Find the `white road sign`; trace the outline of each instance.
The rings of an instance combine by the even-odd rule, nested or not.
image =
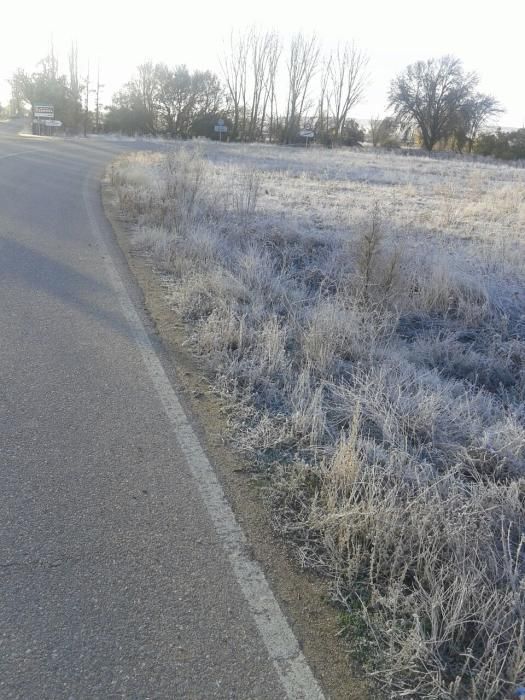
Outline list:
[[[215,132],[224,133],[225,133],[229,130],[228,129],[226,126],[219,124],[218,124],[214,126],[214,128]]]
[[[315,135],[314,131],[305,129],[304,129],[300,131],[300,136],[304,138],[313,138]]]
[[[34,110],[34,117],[37,118],[54,119],[54,105],[47,105],[41,104],[39,105],[35,105]]]

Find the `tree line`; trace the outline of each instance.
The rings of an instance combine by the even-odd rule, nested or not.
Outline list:
[[[231,34],[220,62],[220,76],[208,71],[190,72],[184,64],[171,68],[163,64],[145,63],[138,67],[135,77],[117,93],[107,111],[106,124],[109,129],[117,129],[130,133],[167,134],[174,137],[215,136],[214,127],[218,119],[223,119],[230,139],[238,141],[269,141],[281,143],[295,143],[303,129],[311,129],[319,140],[332,143],[349,143],[363,136],[354,120],[350,120],[350,111],[362,97],[367,78],[367,56],[352,44],[341,44],[329,56],[323,56],[318,38],[298,34],[292,38],[286,52],[277,32],[261,33],[251,30],[244,34]]]
[[[365,132],[351,116],[355,107],[362,99],[370,77],[368,56],[352,42],[341,43],[329,52],[324,51],[317,37],[298,33],[285,44],[277,32],[252,30],[242,33],[231,32],[219,63],[220,75],[209,71],[192,71],[184,64],[173,66],[148,61],[137,67],[134,77],[113,96],[112,103],[102,110],[99,99],[100,81],[79,76],[77,47],[73,45],[68,56],[68,70],[61,74],[53,49],[31,75],[20,69],[11,77],[12,111],[19,112],[24,103],[33,107],[40,101],[55,105],[55,116],[70,130],[118,131],[129,134],[167,135],[174,138],[217,137],[215,126],[220,118],[226,127],[228,140],[238,141],[266,141],[285,144],[302,143],[311,133],[317,142],[327,145],[356,145],[364,140]],[[410,140],[431,151],[437,147],[454,149],[460,152],[481,152],[504,157],[518,157],[515,144],[523,141],[519,133],[509,140],[500,132],[489,138],[485,132],[489,120],[502,111],[496,98],[478,91],[479,77],[475,72],[466,72],[461,61],[453,55],[412,63],[391,81],[388,97],[390,116],[370,120],[368,136],[374,145],[391,147]]]

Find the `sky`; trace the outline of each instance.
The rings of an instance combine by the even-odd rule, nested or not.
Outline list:
[[[88,59],[93,76],[99,64],[104,104],[110,104],[112,94],[131,77],[137,65],[147,60],[175,65],[184,63],[191,69],[210,69],[220,74],[220,58],[231,30],[243,30],[253,25],[262,30],[275,28],[285,41],[296,32],[315,33],[328,51],[340,41],[352,41],[369,56],[369,81],[363,101],[355,107],[351,116],[362,119],[385,114],[389,82],[409,64],[417,60],[451,54],[461,58],[467,71],[476,71],[480,77],[480,89],[495,96],[506,110],[497,120],[502,126],[519,127],[525,126],[525,92],[523,74],[525,67],[525,2],[521,0],[501,0],[485,9],[479,0],[443,0],[433,3],[410,0],[376,0],[372,2],[337,0],[325,4],[291,0],[259,0],[248,2],[233,0],[203,0],[182,3],[175,0],[133,4],[128,0],[91,0],[85,3],[73,3],[69,0],[25,0],[20,4],[3,2],[0,11],[0,104],[9,100],[8,79],[16,68],[21,67],[32,72],[53,41],[62,72],[67,72],[67,52],[72,41],[77,42],[81,72],[86,74]]]

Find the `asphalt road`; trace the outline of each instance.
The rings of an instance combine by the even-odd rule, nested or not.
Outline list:
[[[117,151],[138,145],[88,140],[43,139],[18,136],[16,127],[0,125],[0,699],[97,698],[299,698],[322,697],[289,630],[270,599],[263,578],[242,551],[243,546],[192,433],[179,409],[139,306],[140,294],[134,287],[101,208],[97,177]]]

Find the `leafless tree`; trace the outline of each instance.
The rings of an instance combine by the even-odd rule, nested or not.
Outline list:
[[[147,124],[148,130],[153,134],[157,132],[157,119],[156,96],[158,85],[158,76],[154,64],[150,61],[140,65],[137,70],[138,76],[135,82],[136,90],[142,104]]]
[[[229,43],[224,56],[220,60],[221,69],[226,86],[228,98],[233,116],[232,138],[244,138],[246,121],[247,105],[247,80],[249,45],[247,37],[232,31],[229,38]]]
[[[430,152],[438,141],[452,137],[458,124],[458,118],[472,100],[479,80],[475,73],[465,73],[461,61],[453,56],[446,55],[440,58],[417,62],[410,65],[392,81],[389,94],[390,106],[394,108],[396,117],[403,126],[417,126],[426,149]]]
[[[503,111],[499,103],[493,96],[480,93],[475,93],[468,98],[457,113],[456,118],[456,125],[454,129],[454,138],[455,146],[461,154],[466,147],[470,154],[481,128],[487,123],[488,119]]]
[[[272,122],[275,99],[275,84],[278,64],[281,51],[280,39],[276,33],[271,31],[259,33],[254,27],[244,33],[231,34],[225,54],[221,61],[221,68],[227,90],[233,124],[233,138],[239,138],[243,140],[253,140],[262,137],[268,113]]]
[[[306,37],[301,33],[292,37],[287,65],[288,81],[288,93],[286,114],[283,137],[285,144],[293,141],[301,125],[302,119],[311,107],[310,94],[311,83],[318,69],[320,50],[319,43],[316,36]]]
[[[250,119],[246,129],[247,134],[250,139],[261,138],[264,128],[268,106],[275,91],[275,83],[277,67],[281,50],[279,37],[276,33],[271,31],[259,34],[253,28],[248,36],[248,43],[250,55],[251,74],[246,77],[251,86],[251,102]]]
[[[76,43],[72,43],[68,56],[69,72],[69,87],[71,98],[71,121],[77,129],[82,120],[81,87],[79,76],[78,59],[78,46]]]
[[[97,134],[100,130],[100,109],[101,105],[100,98],[101,88],[105,87],[100,81],[100,65],[97,65],[97,80],[95,94],[96,92],[95,117],[95,130]]]
[[[78,100],[80,96],[80,85],[78,67],[78,46],[76,43],[72,43],[68,56],[69,70],[69,87],[73,96]]]
[[[54,49],[54,44],[52,40],[51,42],[50,51],[46,57],[39,62],[39,66],[41,67],[41,74],[44,80],[57,81],[59,77],[58,59],[55,54]]]
[[[351,109],[361,100],[368,78],[367,68],[368,64],[368,58],[365,53],[358,49],[354,44],[345,43],[338,45],[332,56],[329,64],[328,79],[331,101],[331,117],[334,139],[340,141]]]
[[[330,125],[331,101],[331,95],[329,83],[329,79],[331,70],[331,65],[332,57],[331,55],[324,59],[321,75],[320,84],[319,103],[317,116],[316,131],[319,133],[324,134],[328,133]]]
[[[87,69],[87,73],[85,79],[84,85],[85,99],[85,104],[83,124],[83,129],[84,137],[88,136],[87,135],[89,118],[89,105],[90,83],[90,64],[88,60]]]
[[[266,114],[269,109],[269,117],[267,125],[270,139],[272,139],[274,134],[278,111],[277,98],[277,73],[282,51],[282,46],[281,41],[278,35],[274,34],[273,42],[269,48],[270,52],[270,58],[267,77],[267,82],[265,90],[265,97],[263,111],[262,124],[261,133],[266,123]]]

